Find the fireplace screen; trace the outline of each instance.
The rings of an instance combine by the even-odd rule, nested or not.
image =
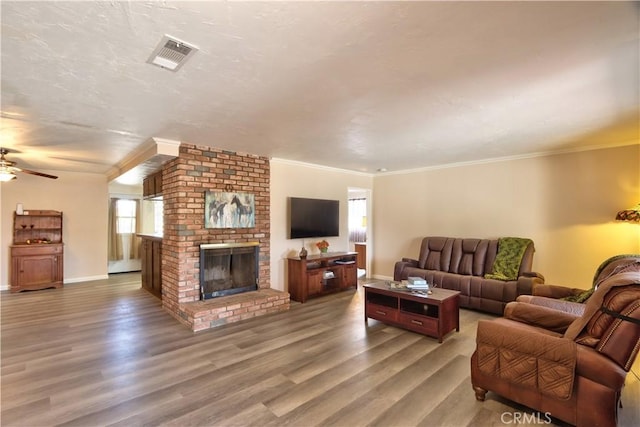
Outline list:
[[[258,264],[259,256],[259,247],[257,243],[229,244],[206,244],[200,246],[200,292],[202,300],[238,293],[252,291],[257,289],[259,268]]]

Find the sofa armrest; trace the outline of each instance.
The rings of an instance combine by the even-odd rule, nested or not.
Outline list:
[[[578,295],[587,289],[570,288],[562,286],[557,285],[545,284],[535,284],[532,295],[558,299]]]
[[[402,271],[403,271],[405,267],[417,267],[418,265],[418,261],[414,259],[408,258],[402,258],[402,260],[397,262],[396,263],[394,267],[394,281],[400,281],[402,278]]]
[[[540,296],[530,295],[521,295],[515,301],[533,305],[546,307],[554,310],[564,312],[579,317],[583,315],[585,307],[585,304]]]
[[[517,280],[517,295],[531,295],[535,287],[540,285],[544,283],[544,277],[537,273],[529,272],[519,276]]]
[[[608,357],[589,347],[581,345],[577,345],[577,356],[576,375],[587,378],[596,383],[602,384],[614,390],[619,390],[623,387],[627,372],[619,365]]]
[[[514,334],[514,328],[506,322],[498,322],[487,320],[479,320],[476,339],[477,345],[476,354],[477,368],[483,375],[499,378],[517,386],[529,388],[542,394],[561,400],[565,400],[571,397],[575,372],[577,345],[574,341],[541,333],[519,329]]]
[[[520,275],[522,276],[536,278],[541,279],[541,283],[544,283],[545,278],[544,277],[541,273],[535,272],[524,272]]]
[[[549,307],[522,302],[511,302],[506,305],[504,313],[505,318],[550,330],[562,334],[566,331],[567,327],[580,316],[575,314],[557,310]]]

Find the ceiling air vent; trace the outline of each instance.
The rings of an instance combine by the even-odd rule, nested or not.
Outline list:
[[[149,58],[147,62],[172,71],[177,71],[184,63],[191,56],[198,50],[198,48],[168,35],[164,35],[162,39]]]

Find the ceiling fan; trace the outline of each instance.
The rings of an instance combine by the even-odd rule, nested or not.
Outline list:
[[[9,150],[5,148],[0,148],[0,182],[6,182],[17,178],[15,174],[17,172],[21,172],[34,175],[48,178],[53,179],[59,178],[56,176],[17,167],[15,162],[7,160],[4,156],[9,153]]]

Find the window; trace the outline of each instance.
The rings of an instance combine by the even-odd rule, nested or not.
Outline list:
[[[365,242],[366,240],[367,219],[366,215],[367,209],[367,200],[363,198],[357,199],[348,199],[348,214],[349,240],[352,242]]]
[[[117,200],[116,211],[117,220],[116,222],[118,234],[132,234],[136,232],[136,200],[120,199]]]
[[[154,223],[154,234],[161,235],[163,234],[163,201],[153,201]]]

